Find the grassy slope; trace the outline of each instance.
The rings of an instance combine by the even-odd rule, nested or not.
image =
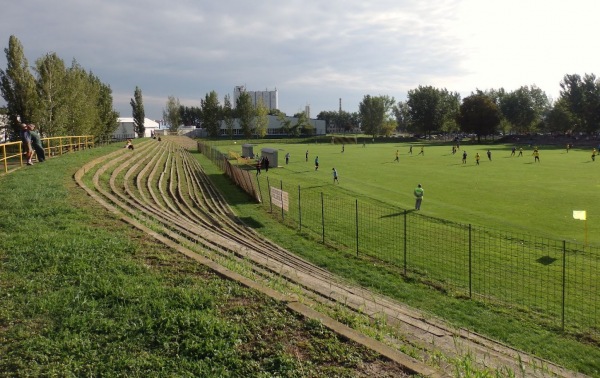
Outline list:
[[[441,217],[447,216],[458,221],[481,220],[485,225],[502,229],[504,225],[514,227],[515,232],[526,226],[539,225],[535,220],[547,220],[548,214],[555,214],[555,206],[548,206],[550,198],[535,204],[542,209],[516,210],[531,202],[529,197],[513,201],[514,196],[526,196],[527,188],[537,188],[535,179],[509,179],[518,172],[521,177],[529,170],[531,175],[539,176],[541,164],[536,167],[528,163],[534,159],[530,155],[522,158],[498,157],[503,153],[510,155],[510,149],[493,151],[493,162],[482,161],[479,167],[474,166],[474,159],[470,158],[466,167],[462,166],[458,155],[451,155],[447,147],[425,147],[425,157],[416,155],[420,149],[414,148],[413,157],[406,156],[407,146],[402,146],[404,153],[399,164],[393,162],[396,146],[346,146],[343,156],[339,145],[284,145],[266,144],[266,146],[280,148],[280,156],[291,150],[292,162],[283,169],[269,170],[271,182],[294,180],[306,188],[313,187],[319,191],[349,191],[365,201],[369,195],[405,207],[412,207],[412,188],[416,182],[422,182],[426,189],[424,213]],[[260,232],[308,259],[340,275],[382,292],[406,303],[532,353],[590,375],[600,375],[600,352],[596,345],[581,341],[575,336],[563,336],[551,329],[545,328],[526,311],[495,308],[470,301],[460,300],[413,283],[403,281],[393,268],[345,257],[341,258],[334,252],[323,248],[320,244],[298,239],[296,231],[283,228],[278,220],[265,217],[262,207],[246,203],[233,187],[207,161],[203,160],[214,181],[218,183],[241,217],[254,220]],[[448,200],[450,195],[463,196],[473,192],[461,190],[467,176],[472,181],[492,181],[479,195],[498,196],[500,183],[513,195],[505,201],[510,208],[488,218],[483,210],[471,209],[480,204],[494,211],[501,197],[486,201],[464,200]],[[586,151],[571,151],[568,158],[580,162],[586,170],[591,166],[585,162]],[[542,152],[541,160],[548,154],[556,164],[567,158],[560,150]],[[340,187],[332,185],[331,169],[334,165],[340,173]],[[571,183],[562,183],[558,180],[552,191],[571,188]],[[319,172],[314,172],[313,159],[318,152],[321,164]],[[503,214],[521,214],[507,220],[495,222]],[[558,173],[569,171],[569,164],[563,163]],[[304,153],[308,147],[310,155],[309,162],[304,162]],[[485,147],[478,147],[485,160]],[[544,195],[548,192],[540,189],[533,192]],[[495,166],[496,160],[504,159],[499,167]],[[445,180],[455,180],[455,184],[447,185]],[[584,189],[584,195],[590,196],[594,193]],[[456,202],[465,203],[464,207],[457,206]],[[430,176],[436,180],[421,180]],[[553,167],[544,173],[552,174]],[[565,196],[553,194],[558,199]],[[283,159],[279,165],[286,165]],[[545,235],[553,233],[546,230]],[[436,167],[435,173],[429,172]],[[444,200],[435,198],[440,195]],[[535,233],[536,227],[530,228]]]
[[[13,172],[0,178],[0,350],[0,376],[215,376],[368,376],[370,371],[388,372],[392,376],[399,373],[396,367],[380,360],[370,352],[338,339],[318,323],[299,319],[279,304],[237,284],[220,278],[196,263],[176,254],[112,217],[75,186],[72,175],[83,163],[112,149],[107,147],[68,155]]]

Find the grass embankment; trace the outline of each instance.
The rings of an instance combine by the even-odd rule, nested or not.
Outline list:
[[[208,377],[245,376],[370,376],[374,371],[393,376],[401,373],[397,367],[381,360],[370,351],[339,339],[316,322],[303,320],[290,313],[280,304],[239,285],[221,278],[196,263],[177,254],[113,217],[75,186],[71,175],[86,162],[122,146],[99,148],[59,157],[0,177],[0,331],[0,376],[204,376]]]
[[[536,225],[525,230],[534,233],[538,230],[545,236],[552,235],[567,215],[560,215],[560,222],[548,218],[559,211],[553,202],[565,197],[569,198],[569,205],[559,204],[570,212],[584,202],[594,208],[592,187],[600,186],[597,178],[590,178],[589,171],[592,167],[587,151],[571,151],[567,157],[565,150],[542,150],[543,165],[535,166],[529,151],[524,158],[511,157],[508,147],[494,146],[492,162],[485,161],[487,146],[468,146],[470,157],[467,164],[463,166],[459,154],[452,155],[449,146],[425,147],[425,156],[417,156],[419,149],[414,147],[412,156],[406,156],[407,146],[347,145],[343,154],[339,145],[277,145],[269,143],[263,146],[279,148],[280,165],[286,165],[282,157],[288,151],[292,151],[293,161],[283,169],[269,170],[269,176],[273,183],[292,181],[292,187],[296,184],[330,193],[351,193],[362,200],[372,198],[408,208],[413,206],[412,189],[416,182],[422,182],[427,190],[423,213],[460,221],[467,219],[477,219],[488,227],[503,229],[509,223],[512,230],[522,232],[525,225]],[[214,181],[220,186],[240,216],[255,221],[251,223],[264,235],[298,254],[335,273],[452,322],[583,373],[600,377],[600,351],[597,344],[575,335],[564,335],[558,330],[541,324],[539,317],[525,308],[506,308],[452,297],[429,286],[403,280],[400,269],[365,259],[347,255],[325,248],[318,242],[298,238],[297,230],[283,228],[278,212],[274,212],[273,218],[265,217],[264,206],[248,204],[245,194],[241,194],[207,161],[199,157]],[[570,190],[587,182],[587,186],[576,200],[569,197]],[[340,173],[340,186],[333,185],[331,171],[334,165]],[[475,166],[473,155],[477,149],[483,157],[479,166]],[[316,173],[312,162],[318,153],[322,167]],[[563,183],[565,172],[579,180],[575,183]],[[393,161],[396,147],[404,152],[399,163]],[[307,148],[310,154],[308,163],[303,157]],[[556,180],[550,191],[542,190]],[[484,190],[472,191],[479,186],[486,186]],[[503,189],[513,194],[508,199]],[[539,224],[551,224],[546,230]],[[531,199],[530,195],[547,197]],[[222,150],[237,148],[231,145]],[[520,214],[506,218],[506,214]],[[531,218],[545,222],[531,222]],[[482,202],[473,198],[486,198]],[[577,176],[586,172],[585,178]],[[456,184],[448,185],[447,179]],[[454,200],[451,195],[461,196]],[[484,216],[491,211],[489,219]]]

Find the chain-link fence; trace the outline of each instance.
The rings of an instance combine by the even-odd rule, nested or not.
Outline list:
[[[551,328],[567,329],[571,332],[596,338],[600,335],[600,248],[524,234],[520,235],[467,224],[462,224],[426,216],[421,213],[384,204],[364,203],[347,197],[326,195],[316,187],[287,186],[282,182],[269,182],[269,178],[252,175],[257,187],[246,191],[262,203],[266,210],[289,226],[297,229],[303,236],[316,239],[345,253],[367,256],[400,268],[406,276],[451,292],[456,295],[534,311],[538,320]],[[226,171],[226,156],[205,150],[205,154]],[[285,193],[286,211],[281,210],[281,192]],[[277,195],[276,201],[271,197],[274,188]]]

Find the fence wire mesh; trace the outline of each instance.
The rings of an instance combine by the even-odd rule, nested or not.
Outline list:
[[[533,311],[538,319],[549,327],[563,329],[579,334],[588,334],[595,338],[600,337],[600,248],[524,234],[522,235],[425,216],[418,212],[384,204],[364,203],[350,197],[326,195],[317,187],[288,186],[282,182],[270,182],[265,178],[255,175],[255,192],[260,194],[265,209],[288,226],[298,229],[302,236],[317,240],[346,254],[359,255],[401,268],[405,275],[470,298]],[[288,193],[289,210],[284,212],[273,206],[269,198],[269,185]],[[201,151],[226,172],[226,156],[211,148]]]

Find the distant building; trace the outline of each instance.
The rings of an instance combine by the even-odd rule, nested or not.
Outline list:
[[[130,139],[137,138],[137,134],[135,133],[134,120],[132,117],[123,117],[118,119],[119,126],[115,130],[113,134],[113,138],[118,139]],[[153,133],[159,129],[159,123],[155,121],[145,118],[144,121],[145,132],[144,133],[144,137],[151,137]]]
[[[268,115],[267,135],[280,136],[284,136],[289,135],[283,130],[282,123],[277,116]],[[310,123],[314,130],[313,135],[326,135],[326,120],[309,119]],[[238,119],[235,119],[233,126],[233,136],[239,136],[243,135]],[[229,131],[224,121],[221,121],[220,126],[220,136],[229,136]],[[292,127],[298,123],[298,118],[290,117],[286,117]]]
[[[262,98],[263,105],[269,110],[278,109],[278,93],[277,89],[271,91],[267,90],[263,91],[247,91],[245,86],[236,86],[234,89],[233,104],[234,108],[241,93],[245,92],[250,95],[251,100],[253,105],[256,106]]]

